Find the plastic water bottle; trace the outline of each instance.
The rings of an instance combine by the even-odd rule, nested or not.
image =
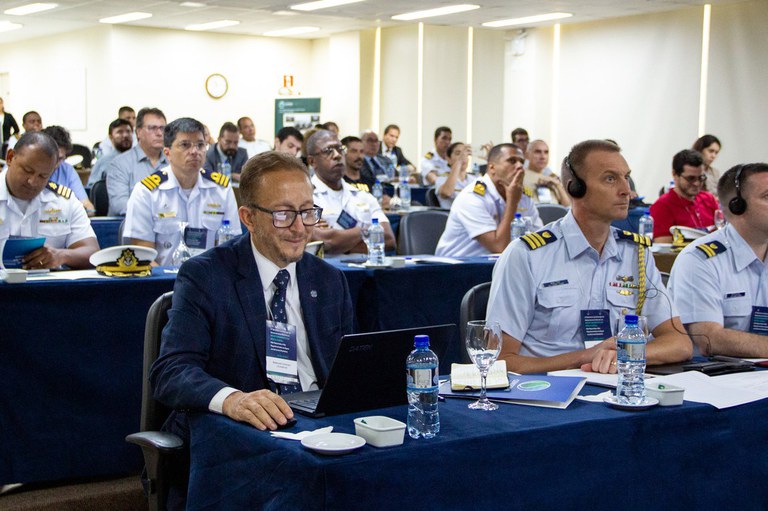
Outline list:
[[[382,185],[378,179],[376,179],[372,189],[372,194],[377,200],[380,206],[382,202],[383,190]]]
[[[368,260],[368,264],[374,266],[383,266],[385,253],[384,232],[383,228],[379,223],[378,218],[373,218],[371,225],[368,229],[368,243],[369,249]]]
[[[403,180],[398,187],[398,191],[400,199],[401,205],[401,209],[406,211],[410,209],[411,201],[411,191],[409,186],[407,180]]]
[[[236,236],[231,227],[229,219],[224,219],[220,228],[217,230],[215,238],[215,246],[219,246],[227,241],[236,237]]]
[[[438,434],[440,426],[438,407],[438,393],[439,389],[438,370],[438,359],[435,353],[429,349],[429,337],[425,335],[417,335],[414,339],[414,349],[408,357],[406,362],[408,407],[407,425],[408,433],[411,438],[433,438]]]
[[[616,340],[617,350],[618,382],[616,392],[616,397],[619,403],[634,405],[642,404],[646,396],[644,381],[644,373],[646,366],[646,336],[638,324],[638,315],[626,315],[624,318],[625,326],[617,336]]]
[[[653,240],[653,226],[654,222],[652,217],[646,212],[639,220],[639,225],[638,229],[641,236],[648,236]]]
[[[524,235],[526,228],[526,224],[522,217],[521,213],[516,213],[511,227],[511,234],[512,240],[516,239]]]

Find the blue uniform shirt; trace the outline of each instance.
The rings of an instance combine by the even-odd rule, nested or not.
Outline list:
[[[768,276],[765,263],[759,260],[752,249],[730,224],[726,227],[694,241],[681,252],[676,259],[670,277],[670,291],[680,312],[681,321],[685,324],[700,322],[716,322],[729,329],[748,331],[753,306],[768,306]]]
[[[638,294],[638,243],[621,238],[619,229],[612,228],[601,255],[589,245],[570,210],[566,216],[549,225],[539,233],[551,233],[542,237],[546,242],[532,250],[522,238],[512,242],[501,255],[494,269],[486,319],[498,321],[502,330],[522,343],[520,355],[546,357],[584,349],[584,336],[581,326],[581,311],[591,309],[609,309],[611,331],[615,330],[618,318],[623,314],[635,314]],[[649,250],[644,247],[647,279],[645,305],[641,313],[647,317],[649,331],[670,318],[677,315],[664,287]]]

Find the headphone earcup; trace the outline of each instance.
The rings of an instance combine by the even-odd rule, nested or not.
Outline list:
[[[586,183],[573,173],[573,179],[569,180],[567,184],[567,190],[570,195],[574,198],[581,198],[585,196],[587,190]]]
[[[747,208],[747,204],[745,200],[740,196],[736,196],[729,201],[728,206],[731,213],[735,215],[741,215],[745,212]]]

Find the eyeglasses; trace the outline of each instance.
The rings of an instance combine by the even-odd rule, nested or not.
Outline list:
[[[300,215],[304,226],[314,226],[321,220],[323,208],[315,205],[312,208],[300,210],[272,210],[261,207],[255,204],[249,204],[250,207],[272,215],[273,226],[277,228],[290,228],[294,223],[297,216]]]
[[[181,141],[176,144],[177,148],[181,149],[182,151],[187,152],[194,148],[201,152],[206,152],[206,144],[203,142],[194,143],[187,141]]]
[[[340,144],[331,145],[324,148],[313,154],[315,156],[322,155],[329,158],[333,157],[335,151],[341,156],[345,156],[344,155],[346,151],[345,147]]]
[[[698,181],[702,183],[706,182],[707,180],[707,175],[703,174],[704,175],[696,176],[688,176],[680,175],[679,177],[683,178],[684,179],[690,184],[692,184]]]
[[[142,127],[149,131],[155,132],[159,131],[163,131],[165,127],[164,125],[146,125]]]

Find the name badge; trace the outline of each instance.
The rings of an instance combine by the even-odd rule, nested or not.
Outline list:
[[[754,334],[763,335],[768,335],[768,307],[760,306],[753,306],[750,322],[749,332]]]
[[[266,344],[266,363],[267,377],[280,384],[299,384],[298,371],[296,326],[284,323],[268,320],[266,324],[267,339]]]
[[[612,336],[610,324],[610,313],[608,309],[600,310],[581,310],[581,325],[585,341],[601,341],[609,338]]]
[[[336,221],[338,225],[344,229],[348,229],[353,228],[357,225],[357,221],[348,213],[343,209]]]
[[[205,250],[208,231],[206,228],[198,228],[186,227],[184,236],[186,245],[191,249],[196,250]]]

